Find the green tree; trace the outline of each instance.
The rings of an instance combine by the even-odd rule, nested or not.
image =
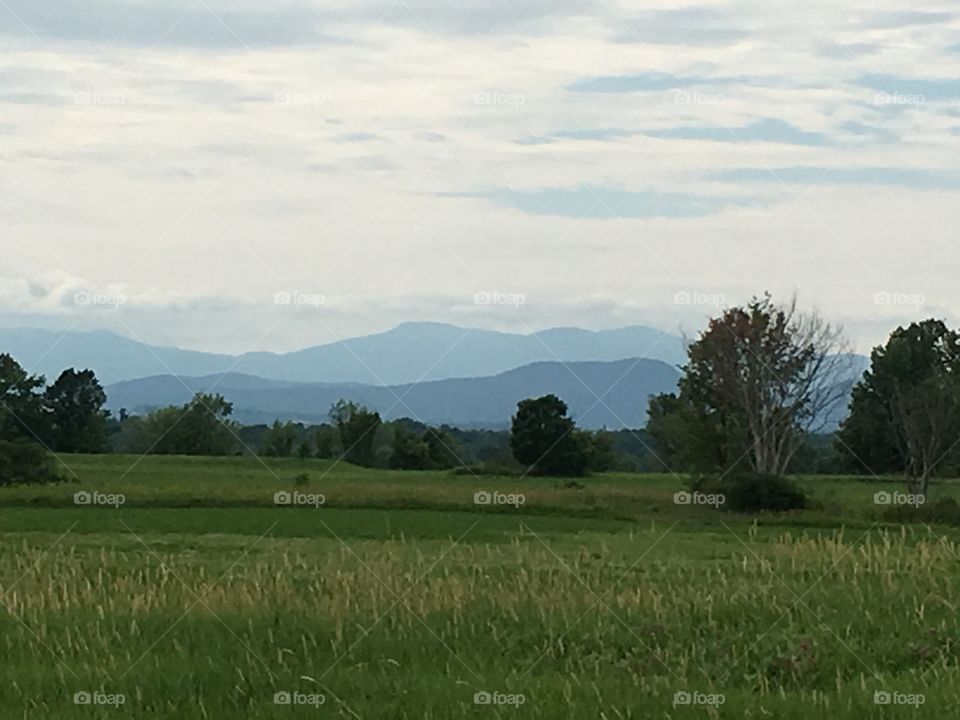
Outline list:
[[[0,439],[7,440],[25,439],[39,441],[46,433],[46,424],[43,393],[44,377],[30,374],[9,354],[0,354]]]
[[[799,313],[795,300],[785,306],[775,305],[769,295],[754,299],[745,306],[731,308],[709,322],[707,329],[688,348],[688,363],[684,366],[678,393],[659,397],[650,405],[651,435],[657,439],[659,451],[685,469],[728,472],[743,463],[753,472],[764,477],[782,475],[808,432],[820,427],[846,394],[850,363],[842,332],[823,321],[817,313]]]
[[[55,470],[53,459],[43,446],[41,440],[47,433],[42,390],[44,383],[43,377],[29,374],[14,358],[7,354],[0,354],[0,485],[52,482],[59,479]]]
[[[340,446],[339,433],[337,429],[329,425],[324,424],[316,428],[315,437],[316,457],[324,459],[333,459],[339,457],[343,451]]]
[[[330,416],[338,430],[343,450],[343,456],[347,461],[357,465],[369,467],[374,464],[376,434],[381,422],[380,415],[352,402],[340,400],[330,409]]]
[[[264,435],[261,444],[261,455],[273,457],[289,457],[293,454],[294,448],[300,435],[298,427],[291,422],[282,423],[276,419],[273,424]]]
[[[77,372],[71,368],[63,372],[54,383],[47,388],[43,398],[47,416],[46,427],[49,447],[56,452],[82,453],[102,453],[107,446],[109,413],[104,408],[107,397],[94,372],[88,369]]]
[[[586,467],[589,472],[605,472],[615,469],[619,463],[619,459],[612,434],[603,430],[595,432],[577,431],[581,443],[586,453]]]
[[[512,419],[510,446],[516,460],[529,468],[530,473],[563,476],[582,476],[586,471],[587,454],[579,437],[575,432],[575,423],[567,414],[567,405],[555,395],[550,394],[539,398],[523,400],[518,405],[517,413]]]
[[[124,434],[128,436],[121,441],[121,448],[129,452],[160,454],[205,455],[213,456],[237,454],[241,448],[238,438],[239,426],[228,418],[232,413],[232,404],[219,395],[198,393],[191,401],[180,407],[172,406],[155,410],[143,418],[130,418],[124,424]]]
[[[960,433],[960,336],[939,320],[929,319],[894,330],[886,344],[872,350],[870,367],[853,390],[850,411],[837,436],[838,448],[854,462],[864,464],[873,472],[904,472],[911,493],[926,495],[931,478],[948,463],[956,460],[956,443]]]
[[[430,448],[421,437],[404,425],[397,423],[394,429],[393,439],[389,461],[390,467],[394,469],[419,470],[431,468]]]

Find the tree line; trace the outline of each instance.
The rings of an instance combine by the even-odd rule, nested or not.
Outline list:
[[[610,470],[683,472],[697,489],[712,488],[761,506],[804,506],[803,494],[785,478],[791,473],[820,471],[903,475],[910,492],[926,497],[932,478],[956,472],[960,461],[960,335],[940,320],[928,319],[897,328],[884,344],[873,349],[868,369],[857,379],[845,335],[815,312],[800,311],[795,300],[781,306],[767,294],[723,311],[689,344],[677,391],[649,398],[646,429],[590,432],[578,428],[562,399],[552,395],[520,401],[508,430],[478,430],[428,425],[409,418],[385,423],[377,412],[343,399],[329,410],[330,423],[314,426],[278,421],[270,426],[244,426],[232,419],[233,405],[218,394],[198,393],[184,405],[159,408],[139,417],[122,412],[114,419],[104,408],[107,396],[92,370],[66,369],[50,386],[42,376],[29,374],[11,355],[0,355],[0,483],[52,480],[57,476],[51,453],[93,453],[111,451],[145,454],[223,455],[255,453],[265,456],[342,459],[361,466],[401,469],[461,469],[465,471],[574,476]],[[837,432],[823,432],[827,426],[849,398],[848,410]]]

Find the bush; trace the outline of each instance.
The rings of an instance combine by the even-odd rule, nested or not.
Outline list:
[[[906,505],[893,505],[886,510],[883,515],[884,519],[893,522],[912,522],[937,523],[955,526],[960,526],[960,505],[952,497],[944,497],[932,503],[926,503],[917,507]]]
[[[295,475],[293,479],[294,485],[298,487],[304,487],[310,485],[310,475],[307,473],[300,473]]]
[[[737,512],[782,511],[797,510],[809,507],[809,501],[802,489],[790,479],[783,477],[741,472],[720,478],[700,476],[691,483],[691,490],[716,494],[722,494],[725,498],[724,509]]]
[[[25,484],[40,484],[58,482],[62,480],[56,469],[53,458],[42,446],[37,443],[21,439],[13,441],[0,441],[0,485]]]

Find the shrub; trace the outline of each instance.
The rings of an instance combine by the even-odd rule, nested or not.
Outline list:
[[[309,474],[304,472],[305,473],[300,473],[294,476],[293,480],[295,486],[300,487],[308,486],[310,482],[310,478]]]
[[[40,484],[62,481],[56,469],[53,458],[42,446],[34,442],[20,439],[12,441],[0,441],[0,485],[25,484]]]
[[[803,509],[809,507],[810,503],[802,489],[789,478],[755,473],[740,472],[719,478],[708,476],[697,477],[691,484],[691,490],[719,494],[725,497],[724,509],[737,512],[784,511]]]
[[[956,526],[960,526],[960,505],[952,497],[944,497],[932,503],[926,503],[917,507],[906,505],[894,505],[887,508],[883,515],[884,519],[893,522],[913,522],[938,523]]]

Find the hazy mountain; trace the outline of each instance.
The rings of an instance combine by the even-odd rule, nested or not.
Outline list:
[[[627,359],[611,362],[538,362],[489,377],[447,379],[389,386],[353,384],[292,384],[238,374],[192,378],[161,376],[117,383],[108,387],[109,406],[116,411],[123,406],[132,412],[142,412],[153,407],[185,403],[195,392],[213,389],[235,404],[234,417],[244,423],[272,422],[275,418],[325,423],[330,406],[341,398],[353,400],[380,412],[385,419],[413,417],[432,424],[446,423],[464,427],[502,427],[508,424],[519,400],[554,392],[569,404],[572,415],[583,428],[642,427],[646,422],[646,408],[650,395],[674,390],[679,375],[676,369],[661,361],[646,359]]]
[[[461,377],[489,376],[538,361],[610,361],[633,357],[655,358],[673,365],[683,362],[683,342],[677,337],[642,325],[597,332],[572,328],[559,328],[526,335],[463,328],[437,323],[407,323],[385,332],[282,354],[258,352],[236,356],[145,345],[108,331],[59,333],[33,329],[0,329],[0,352],[9,352],[32,372],[42,373],[53,379],[66,367],[92,368],[106,385],[125,380],[166,374],[193,377],[231,372],[284,381],[341,383],[348,382],[382,385]]]

